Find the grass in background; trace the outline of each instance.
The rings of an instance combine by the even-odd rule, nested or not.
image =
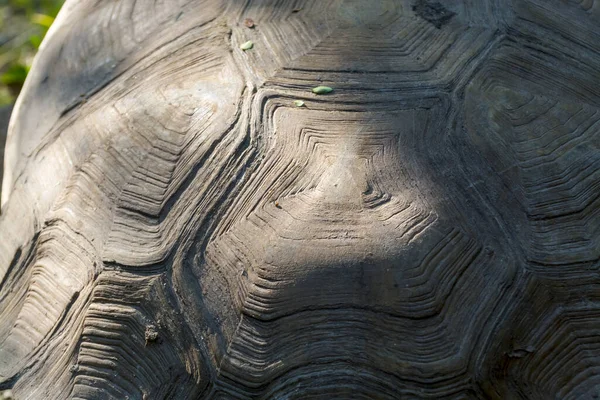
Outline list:
[[[0,0],[0,107],[13,103],[20,91],[31,66],[33,58],[43,39],[64,1],[65,0]]]

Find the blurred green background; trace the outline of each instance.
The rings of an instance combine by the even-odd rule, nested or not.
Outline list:
[[[42,40],[62,5],[65,0],[0,0],[0,107],[12,104],[20,91],[28,72],[35,54]]]

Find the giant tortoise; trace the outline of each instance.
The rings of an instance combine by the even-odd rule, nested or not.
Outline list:
[[[590,0],[67,0],[39,53],[13,113],[7,145],[0,226],[0,387],[19,399],[596,399],[600,392],[600,3]]]

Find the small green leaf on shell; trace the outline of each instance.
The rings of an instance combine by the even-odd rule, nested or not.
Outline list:
[[[331,92],[334,90],[330,87],[326,86],[318,86],[312,89],[312,91],[313,93],[318,94],[326,94]]]
[[[305,105],[304,101],[300,100],[294,100],[294,102],[293,102],[296,107],[303,107]]]
[[[244,51],[249,50],[253,48],[254,44],[252,41],[248,41],[240,45],[240,49]]]

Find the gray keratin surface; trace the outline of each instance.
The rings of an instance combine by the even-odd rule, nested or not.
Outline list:
[[[600,4],[593,0],[308,1],[243,0],[68,0],[40,51],[13,115],[8,140],[0,222],[0,389],[11,389],[16,399],[594,399],[600,390]],[[328,95],[311,92],[317,85],[334,88]]]

